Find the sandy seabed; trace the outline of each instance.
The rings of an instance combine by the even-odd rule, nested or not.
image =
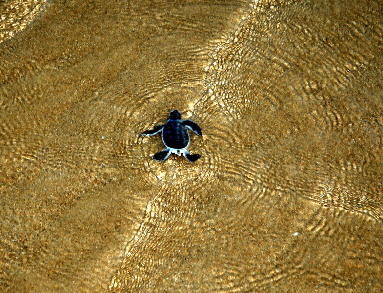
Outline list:
[[[63,1],[13,0],[0,4],[0,270],[0,292],[379,292],[383,291],[383,6],[381,1],[345,0],[277,1],[201,0]],[[150,156],[163,149],[160,137],[142,138],[137,134],[165,122],[169,112],[175,109],[201,126],[204,136],[191,135],[190,152],[202,154],[195,164],[173,155],[163,163],[152,160]]]

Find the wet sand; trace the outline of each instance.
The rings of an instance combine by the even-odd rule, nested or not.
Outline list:
[[[383,102],[382,5],[380,1],[151,1],[59,1],[8,2],[0,5],[3,14],[0,38],[0,199],[0,292],[383,292]],[[201,126],[204,136],[191,135],[190,152],[203,155],[195,164],[173,155],[163,163],[152,160],[150,156],[163,149],[160,137],[137,137],[141,132],[165,122],[169,111],[176,109]]]

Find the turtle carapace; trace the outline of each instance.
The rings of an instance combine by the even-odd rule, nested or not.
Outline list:
[[[144,135],[151,136],[156,134],[161,133],[162,137],[163,144],[165,145],[166,149],[157,153],[152,158],[159,161],[165,161],[171,153],[176,154],[180,156],[183,155],[188,161],[193,162],[197,160],[201,157],[199,154],[195,154],[191,155],[186,149],[190,143],[190,139],[189,135],[188,130],[189,129],[196,133],[197,135],[202,136],[202,132],[200,127],[195,123],[190,120],[185,120],[181,121],[181,114],[176,110],[170,111],[170,113],[166,124],[155,127],[153,130],[149,130],[142,133],[139,135]]]

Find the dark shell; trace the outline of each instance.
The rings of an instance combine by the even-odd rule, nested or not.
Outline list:
[[[189,143],[190,140],[188,132],[186,127],[182,125],[181,120],[177,119],[179,120],[171,120],[166,123],[163,129],[162,134],[163,144],[164,142],[165,146],[170,148],[177,149],[182,149],[187,147]]]

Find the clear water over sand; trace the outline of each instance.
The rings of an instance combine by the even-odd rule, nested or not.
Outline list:
[[[10,9],[12,2],[2,3],[3,22],[0,47],[0,199],[0,291],[7,292],[383,292],[383,185],[382,144],[383,132],[382,5],[380,1],[151,1],[59,1],[23,1],[23,9]],[[163,164],[150,157],[163,148],[160,137],[138,138],[139,133],[165,122],[169,111],[175,109],[201,126],[204,137],[191,136],[190,152],[203,155],[195,164],[173,155]]]

